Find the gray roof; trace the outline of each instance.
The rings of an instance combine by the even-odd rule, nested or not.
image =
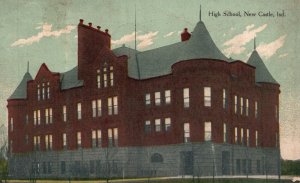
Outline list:
[[[136,79],[145,79],[159,76],[166,75],[171,73],[171,66],[177,62],[185,60],[196,59],[214,59],[228,61],[227,57],[219,50],[213,41],[203,22],[199,21],[193,31],[190,39],[186,41],[176,43],[166,46],[142,52],[137,52],[135,57],[135,50],[125,47],[124,46],[113,50],[114,54],[117,56],[125,55],[129,56],[128,65],[128,76]],[[138,61],[140,74],[140,78],[138,76],[137,65],[136,58]]]
[[[268,70],[263,61],[256,50],[254,50],[251,55],[247,62],[249,64],[255,67],[256,67],[255,72],[256,82],[262,82],[278,84],[278,82],[276,81]]]
[[[61,85],[61,90],[62,90],[78,87],[83,86],[83,80],[79,80],[77,79],[78,77],[78,68],[77,66],[72,69],[64,73],[60,73]]]
[[[22,80],[18,86],[13,93],[8,99],[26,99],[27,97],[27,82],[33,79],[32,78],[32,77],[29,72],[26,72],[24,75]]]

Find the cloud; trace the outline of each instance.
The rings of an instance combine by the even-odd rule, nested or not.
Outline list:
[[[259,45],[256,49],[260,54],[263,57],[267,59],[268,59],[276,53],[278,49],[282,47],[283,46],[285,41],[286,35],[284,35],[280,37],[274,41],[273,41],[269,43],[263,43]],[[287,56],[287,54],[285,54],[280,57],[281,58],[285,56]]]
[[[37,29],[41,29],[42,31],[35,35],[28,38],[23,38],[18,40],[11,44],[12,47],[19,46],[21,47],[25,45],[30,45],[36,42],[39,42],[42,38],[46,37],[50,37],[52,36],[57,37],[61,35],[62,34],[66,34],[70,33],[74,28],[75,30],[75,26],[69,25],[68,25],[64,28],[59,30],[53,31],[52,30],[52,24],[44,23],[44,24],[38,27],[35,28]]]
[[[279,55],[279,58],[282,58],[288,56],[288,53],[283,54]]]
[[[159,31],[153,32],[152,31],[145,34],[139,34],[141,33],[137,32],[136,39],[138,43],[137,46],[139,48],[144,48],[153,44],[153,41],[156,36],[157,36],[158,32]],[[135,40],[135,32],[130,33],[132,34],[128,34],[121,37],[120,39],[116,40],[112,40],[112,44],[115,45],[119,45],[132,42]]]
[[[228,47],[223,50],[226,55],[229,56],[233,54],[237,55],[240,54],[246,50],[246,49],[244,46],[253,39],[256,35],[258,33],[264,30],[267,26],[267,24],[265,24],[256,28],[254,24],[253,24],[246,26],[245,30],[243,32],[243,33],[236,35],[231,39],[225,42],[223,45]]]
[[[174,33],[175,32],[171,32],[163,36],[165,38],[173,35]]]

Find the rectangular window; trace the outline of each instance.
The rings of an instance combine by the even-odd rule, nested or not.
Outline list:
[[[12,133],[13,129],[13,125],[14,121],[13,118],[10,118],[10,130]]]
[[[97,88],[101,88],[101,82],[100,69],[97,69]]]
[[[45,135],[45,146],[46,150],[49,150],[49,142],[48,135]]]
[[[29,137],[26,133],[25,138],[25,144],[28,144],[29,142]]]
[[[104,84],[103,82],[105,88],[106,86],[107,88],[107,74],[105,72],[103,75]]]
[[[250,144],[250,139],[249,134],[250,136],[249,132],[250,134],[249,129],[247,129],[246,132],[246,138],[247,146],[251,145]]]
[[[42,83],[42,99],[45,100],[45,83]]]
[[[40,95],[41,97],[40,89],[40,85],[37,85],[37,100],[40,101]]]
[[[41,140],[40,136],[37,136],[37,149],[40,150]]]
[[[228,101],[227,96],[226,89],[223,89],[223,109],[227,109],[227,104],[228,106],[227,102],[228,103],[227,99]]]
[[[113,137],[112,132],[113,134],[112,129],[108,129],[108,147],[113,147]]]
[[[204,140],[207,141],[211,141],[212,137],[212,131],[211,122],[205,122],[204,125]]]
[[[67,120],[67,112],[66,105],[64,105],[63,108],[63,121],[66,122]]]
[[[97,135],[98,145],[97,143],[98,147],[100,147],[102,146],[102,137],[101,130],[97,130]]]
[[[234,133],[235,140],[236,145],[238,142],[238,129],[239,128],[235,127],[235,135]]]
[[[211,87],[204,87],[204,106],[207,107],[211,107]]]
[[[47,82],[47,99],[50,99],[50,84],[51,83]]]
[[[77,148],[81,148],[81,132],[77,132]]]
[[[37,120],[37,124],[40,125],[41,123],[41,115],[40,110],[37,110],[37,116],[38,114]]]
[[[249,116],[249,99],[246,99],[246,110],[245,113],[246,111],[246,116]]]
[[[256,129],[255,134],[255,144],[257,148],[258,146],[258,131]]]
[[[114,146],[117,147],[118,145],[118,128],[114,128],[113,130],[114,138]]]
[[[26,114],[25,119],[25,124],[28,125],[29,121],[29,116],[30,115]]]
[[[255,101],[255,118],[258,118],[258,103],[259,102]]]
[[[96,104],[96,100],[93,100],[92,103],[92,117],[96,117],[97,108]]]
[[[165,90],[165,104],[170,104],[171,102],[171,91],[169,90]]]
[[[189,123],[184,123],[184,143],[186,143],[190,142],[190,127]]]
[[[114,115],[116,115],[118,114],[118,97],[116,96],[114,97],[113,98],[113,109],[114,113],[113,111]]]
[[[237,99],[238,101],[238,99],[236,95],[234,97],[234,111],[236,115],[237,111],[237,109],[238,105],[237,107],[238,103]]]
[[[112,115],[113,113],[112,99],[113,98],[108,98],[108,115]]]
[[[161,130],[161,119],[155,119],[155,130],[156,132],[160,132]]]
[[[145,126],[144,127],[145,133],[150,133],[151,131],[151,124],[150,120],[146,120],[148,121],[145,121]]]
[[[184,88],[183,91],[183,96],[184,108],[189,108],[190,104],[190,103],[189,88]]]
[[[53,142],[52,135],[49,135],[49,150],[52,150],[53,146]]]
[[[49,109],[47,107],[45,110],[45,123],[48,124],[49,122]]]
[[[151,98],[150,93],[146,93],[148,94],[145,94],[145,103],[146,105],[150,105],[151,103]]]
[[[241,97],[240,100],[240,114],[243,115],[244,104],[243,106],[244,103],[243,102],[243,97]]]
[[[77,103],[77,119],[80,120],[82,119],[82,109],[81,111],[82,107],[81,109],[81,103]]]
[[[226,143],[228,142],[227,129],[227,125],[225,122],[223,125],[223,142]]]
[[[161,106],[161,93],[159,92],[155,92],[155,105],[159,106],[160,104]]]
[[[96,130],[93,130],[92,133],[92,146],[94,149],[97,145],[97,139],[96,134]]]
[[[244,133],[243,128],[241,128],[240,135],[241,139],[239,140],[241,140],[241,144],[244,145]]]
[[[53,117],[52,108],[49,108],[49,123],[52,124],[53,122]]]
[[[37,123],[37,111],[34,111],[34,116],[33,114],[34,118],[34,125],[38,124]]]
[[[165,131],[171,131],[171,118],[165,118]]]
[[[114,84],[114,75],[112,70],[110,73],[110,86],[113,86]]]
[[[101,99],[98,99],[97,102],[97,107],[98,117],[102,116],[102,104]]]
[[[66,133],[63,133],[63,149],[67,149],[67,137]]]

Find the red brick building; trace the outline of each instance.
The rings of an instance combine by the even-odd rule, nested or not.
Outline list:
[[[181,42],[151,50],[140,52],[124,46],[111,51],[111,36],[107,30],[103,31],[91,24],[85,25],[81,19],[78,28],[78,65],[66,73],[57,73],[49,70],[46,64],[42,64],[34,79],[27,71],[19,85],[8,100],[8,115],[10,159],[9,169],[11,177],[94,177],[149,176],[170,176],[188,174],[199,175],[212,175],[265,174],[277,174],[279,170],[277,162],[279,155],[279,130],[278,111],[280,87],[269,72],[255,49],[247,63],[226,58],[215,45],[202,21],[199,20],[191,35],[186,28],[181,35]]]

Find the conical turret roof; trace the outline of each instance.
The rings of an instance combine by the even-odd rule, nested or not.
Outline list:
[[[33,79],[32,78],[32,77],[29,72],[26,72],[24,75],[22,80],[11,96],[10,95],[9,99],[26,99],[27,97],[27,82]]]
[[[269,83],[278,84],[278,83],[273,77],[267,68],[260,56],[256,50],[254,50],[251,55],[247,62],[249,64],[255,67],[256,67],[255,72],[256,83],[257,82],[262,82]]]

